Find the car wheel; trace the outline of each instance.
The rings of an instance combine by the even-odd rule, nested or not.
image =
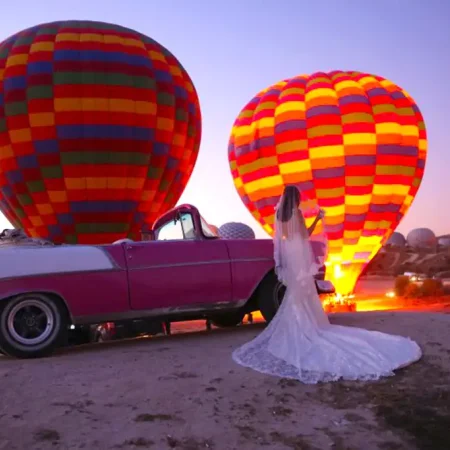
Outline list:
[[[286,289],[284,285],[280,283],[275,273],[271,271],[262,281],[258,288],[257,297],[258,306],[266,322],[270,322],[275,315],[284,297]]]
[[[41,294],[26,294],[15,297],[7,303],[0,313],[0,346],[6,354],[14,357],[25,358],[32,358],[46,356],[50,354],[58,347],[62,345],[67,338],[68,328],[68,322],[66,312],[60,305],[48,296]]]
[[[210,318],[212,324],[217,327],[223,328],[230,327],[234,327],[240,324],[244,318],[245,312],[240,310],[238,311],[229,312],[214,316]]]

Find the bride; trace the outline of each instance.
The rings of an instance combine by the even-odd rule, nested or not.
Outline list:
[[[323,216],[321,209],[310,229],[306,228],[304,217],[300,209],[301,192],[294,186],[287,186],[276,209],[276,224],[274,240],[276,271],[278,278],[286,287],[285,297],[276,315],[264,331],[254,339],[233,352],[233,359],[239,364],[267,374],[288,378],[297,379],[304,383],[312,384],[340,380],[376,380],[381,377],[394,375],[393,371],[419,360],[422,354],[420,347],[413,341],[408,338],[357,328],[330,324],[317,293],[314,278],[319,266],[314,257],[308,237],[313,231],[316,224]]]

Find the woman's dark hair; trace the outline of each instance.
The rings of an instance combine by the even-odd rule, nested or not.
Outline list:
[[[288,222],[292,217],[293,211],[299,207],[300,203],[300,191],[296,186],[292,185],[285,186],[284,192],[282,198],[282,203],[279,208],[277,212],[277,220],[280,220],[282,222]]]

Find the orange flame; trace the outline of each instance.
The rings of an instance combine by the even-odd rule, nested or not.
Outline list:
[[[328,261],[325,263],[326,267],[326,275],[325,279],[332,282],[338,294],[342,296],[348,296],[354,293],[353,292],[359,277],[366,263],[353,263],[346,265],[341,264],[337,262],[332,262]]]

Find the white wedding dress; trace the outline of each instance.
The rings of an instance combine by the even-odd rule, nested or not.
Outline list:
[[[394,375],[393,371],[419,360],[422,354],[420,347],[413,341],[408,338],[357,328],[330,324],[317,293],[313,276],[317,271],[303,218],[296,207],[294,213],[288,223],[277,222],[274,243],[278,278],[286,285],[286,293],[278,312],[265,330],[254,339],[233,352],[233,358],[237,363],[263,373],[286,378],[297,379],[304,383],[311,384],[340,380],[376,380],[382,377]]]

